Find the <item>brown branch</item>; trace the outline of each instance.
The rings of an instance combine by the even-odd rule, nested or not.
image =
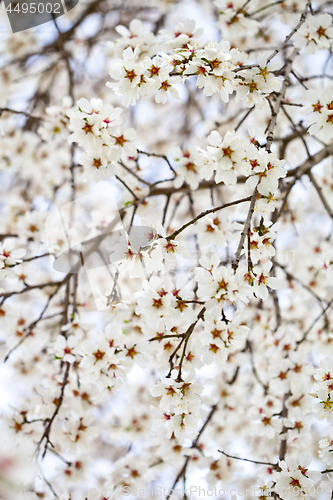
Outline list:
[[[232,267],[235,273],[237,271],[239,264],[240,257],[242,249],[243,249],[245,238],[247,236],[250,226],[253,214],[258,193],[257,187],[256,187],[250,199],[250,205],[246,220],[241,233],[241,237],[236,251],[234,260],[232,264]]]
[[[313,167],[325,159],[333,154],[333,144],[330,145],[325,147],[315,154],[311,156],[299,166],[292,169],[288,171],[287,176],[288,177],[294,176],[292,180],[288,186],[285,194],[283,200],[282,204],[279,210],[275,212],[272,218],[272,222],[275,223],[283,213],[287,204],[288,198],[291,191],[293,187],[296,183],[304,174],[308,174]]]
[[[247,338],[246,344],[246,348],[248,349],[250,356],[252,367],[252,371],[257,380],[263,388],[266,396],[268,389],[268,385],[264,384],[260,378],[257,371],[254,363],[253,350],[251,340],[250,342]]]
[[[287,118],[291,124],[292,127],[295,132],[301,140],[303,143],[307,153],[308,158],[310,157],[310,153],[308,147],[301,131],[298,130],[292,119],[289,114],[285,109],[283,103],[281,103],[281,108]]]
[[[51,301],[53,297],[57,294],[62,283],[60,283],[57,287],[55,291],[50,295],[45,305],[38,318],[27,327],[27,331],[23,337],[20,340],[7,354],[4,359],[5,363],[9,358],[12,353],[13,352],[20,346],[24,343],[26,339],[30,336],[33,329],[43,318],[44,314],[48,308]]]
[[[197,317],[197,319],[189,328],[186,335],[183,349],[179,365],[178,371],[178,375],[176,381],[181,383],[182,379],[182,367],[186,352],[188,342],[190,337],[193,332],[196,325],[201,318],[202,320],[206,309],[204,306],[199,313]]]
[[[285,460],[285,456],[287,451],[287,440],[286,438],[281,440],[279,452],[279,461]],[[287,418],[288,414],[288,410],[285,404],[286,401],[291,394],[290,392],[289,392],[284,395],[283,407],[280,415],[282,419],[283,419]],[[287,431],[287,427],[283,426],[281,433],[283,434]],[[277,465],[276,468],[279,472],[282,469]]]
[[[0,293],[0,298],[2,297],[1,305],[3,304],[4,300],[14,295],[20,295],[28,292],[35,289],[42,289],[46,287],[53,286],[63,285],[64,284],[64,280],[62,281],[57,281],[55,282],[53,281],[41,284],[28,286],[20,291],[16,291]]]
[[[167,196],[166,199],[165,206],[163,212],[162,223],[162,225],[163,227],[166,219],[166,216],[170,201],[171,197],[171,195],[165,195]]]
[[[232,18],[229,20],[229,24],[231,24],[235,21],[237,17],[240,13],[244,14],[244,10],[246,6],[250,3],[251,0],[246,0],[244,4],[240,7],[238,9]]]
[[[42,457],[44,458],[46,454],[48,445],[50,442],[50,438],[51,428],[54,421],[59,411],[63,401],[65,388],[68,382],[68,378],[70,367],[70,363],[65,361],[65,371],[61,387],[61,389],[56,408],[53,414],[49,420],[45,429],[43,435],[37,445],[36,451],[36,455],[40,454],[39,453],[40,447],[44,439],[46,440],[44,451]]]
[[[266,144],[265,148],[268,153],[271,153],[270,149],[273,141],[273,131],[275,127],[277,119],[288,84],[288,80],[287,78],[291,70],[293,59],[297,53],[297,49],[294,49],[293,53],[287,61],[285,65],[284,74],[284,80],[274,108],[272,110],[271,119],[268,126],[266,140]],[[258,192],[257,185],[251,197],[251,201],[249,209],[246,220],[241,233],[241,237],[239,243],[232,266],[235,273],[239,265],[240,256],[244,245],[245,238],[247,234],[250,227]]]
[[[308,173],[312,168],[312,167],[316,165],[326,158],[333,154],[333,144],[330,144],[322,149],[318,152],[311,156],[306,160],[299,166],[292,169],[287,172],[287,177],[296,177],[298,179],[303,175]]]
[[[333,302],[333,299],[331,299],[326,307],[321,313],[321,314],[317,316],[311,325],[300,340],[296,342],[297,346],[301,344],[306,338],[307,336],[315,325],[321,318],[323,316],[324,316],[328,309],[332,306]]]
[[[306,174],[308,175],[322,202],[327,212],[332,219],[333,219],[333,211],[331,207],[329,205],[322,191],[322,187],[318,184],[316,179],[315,178],[315,177],[311,171],[310,171]]]
[[[282,44],[276,49],[273,52],[268,58],[266,64],[268,65],[271,60],[286,46],[293,35],[297,32],[301,25],[305,22],[307,14],[307,11],[311,3],[311,0],[308,0],[304,11],[301,16],[299,21],[295,28],[286,36]]]
[[[131,174],[138,180],[148,186],[152,186],[151,185],[148,181],[146,181],[137,175],[134,170],[133,170],[128,167],[120,160],[118,162],[125,170]]]
[[[184,334],[182,334],[182,339],[169,358],[170,368],[169,372],[166,378],[170,378],[171,377],[171,373],[174,368],[174,364],[173,360],[181,346],[186,340],[186,343],[184,347],[183,354],[184,354],[188,340],[194,329],[199,320],[202,319],[203,316],[206,310],[205,308],[206,307],[202,308],[200,312],[198,313],[196,321],[192,323]],[[179,378],[179,373],[178,375],[177,382]]]
[[[256,464],[272,466],[272,467],[276,467],[276,464],[274,464],[267,462],[258,461],[245,458],[238,457],[231,455],[228,454],[221,450],[219,450],[217,451],[229,458],[249,462]]]
[[[289,83],[288,77],[290,73],[292,67],[293,61],[298,51],[297,49],[294,49],[291,55],[287,60],[283,72],[284,78],[281,89],[277,98],[268,128],[267,133],[266,140],[266,144],[265,148],[267,152],[271,152],[270,148],[273,142],[273,131],[275,127],[277,119],[278,114],[282,105],[283,100]]]
[[[22,259],[22,262],[19,262],[15,264],[11,265],[7,265],[6,267],[8,268],[12,268],[17,266],[26,262],[28,262],[41,258],[48,256],[55,255],[51,253],[44,253],[46,254],[39,255],[24,259]]]
[[[160,158],[165,160],[169,167],[171,171],[175,174],[176,174],[176,172],[172,166],[169,160],[166,155],[154,153],[146,152],[139,150],[136,151],[140,154],[142,154],[148,156],[150,156]]]
[[[4,233],[5,234],[0,234],[0,241],[7,238],[18,238],[19,236],[18,234],[14,234]]]
[[[205,211],[200,214],[184,225],[166,238],[168,241],[171,240],[175,239],[180,233],[188,227],[207,215],[231,206],[246,202],[251,201],[251,197],[247,197],[242,199],[241,199],[231,202],[229,202],[220,206]]]
[[[284,2],[284,0],[278,0],[274,2],[273,2],[258,9],[252,13],[248,14],[248,17],[251,17],[260,12],[269,8],[280,4]]]
[[[3,113],[4,112],[8,112],[14,114],[21,114],[29,118],[30,119],[40,121],[45,119],[45,118],[38,116],[31,115],[31,114],[25,111],[21,111],[15,110],[8,108],[0,108],[0,117]]]
[[[138,198],[132,190],[127,184],[126,182],[117,175],[115,175],[116,179],[123,184],[126,189],[128,190],[135,200],[138,200]]]
[[[176,338],[183,337],[185,336],[184,332],[183,334],[177,334],[169,335],[169,334],[161,336],[156,336],[149,339],[147,340],[150,342],[155,341],[159,341],[163,340],[167,338]]]
[[[323,309],[324,309],[323,300],[310,288],[306,285],[299,279],[286,270],[286,266],[283,265],[279,263],[274,259],[274,264],[275,264],[284,271],[288,280],[292,280],[295,281],[300,284],[300,286],[306,290],[314,297],[315,297],[320,304]]]

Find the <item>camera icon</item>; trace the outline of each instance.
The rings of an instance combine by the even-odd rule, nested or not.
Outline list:
[[[43,24],[64,15],[73,9],[79,2],[79,0],[4,0],[5,7],[13,33],[15,33],[29,29]]]
[[[129,254],[129,243],[131,255],[136,253],[140,256],[140,250],[149,248],[155,239],[156,232],[152,227],[132,225],[129,234],[125,230],[112,189],[106,189],[77,199],[64,205],[48,216],[45,222],[46,241],[50,253],[54,255],[53,269],[58,272],[66,274],[75,274],[84,269],[94,298],[97,310],[102,310],[107,308],[111,302],[117,298],[116,288],[118,276],[117,266]],[[142,263],[142,276],[145,277],[144,263]],[[111,266],[115,267],[112,274]]]

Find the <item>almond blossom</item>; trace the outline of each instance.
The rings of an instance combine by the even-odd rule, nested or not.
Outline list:
[[[280,461],[279,465],[282,469],[280,473],[275,473],[274,478],[276,483],[274,489],[277,493],[283,495],[286,499],[293,498],[306,498],[310,493],[310,488],[313,487],[314,483],[321,478],[320,472],[312,471],[307,468],[312,463],[312,455],[308,452],[301,452],[297,461],[295,459],[289,462]]]
[[[195,0],[128,0],[125,6],[108,1],[81,3],[51,24],[52,38],[15,29],[16,12],[7,11],[12,33],[2,32],[0,135],[0,326],[1,432],[5,436],[0,457],[0,497],[4,500],[114,500],[129,496],[174,498],[242,496],[296,498],[331,496],[333,328],[332,175],[333,102],[331,55],[333,5],[330,1]]]
[[[213,170],[216,170],[215,182],[223,182],[227,185],[232,184],[236,184],[237,178],[236,172],[242,172],[243,161],[245,156],[245,150],[244,143],[235,137],[233,131],[228,131],[223,140],[217,131],[212,131],[208,138],[207,154],[209,161],[202,164],[201,150],[204,155],[204,150],[198,149],[198,154],[195,162],[201,167],[200,174],[204,179],[208,179],[212,176]]]
[[[328,14],[321,14],[317,15],[308,16],[306,22],[300,28],[294,37],[294,46],[298,48],[306,47],[306,54],[313,54],[318,50],[329,49],[331,45],[331,40],[333,36],[332,16]]]

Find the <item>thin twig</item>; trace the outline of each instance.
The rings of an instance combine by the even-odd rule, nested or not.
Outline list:
[[[255,464],[266,465],[274,467],[277,465],[267,462],[258,461],[245,458],[238,457],[231,455],[228,454],[221,450],[217,450],[224,455],[229,458],[253,463]]]
[[[247,197],[245,198],[233,201],[203,212],[193,219],[174,232],[166,238],[168,241],[174,239],[185,229],[199,220],[207,215],[231,206],[246,202],[251,201],[251,197]]]

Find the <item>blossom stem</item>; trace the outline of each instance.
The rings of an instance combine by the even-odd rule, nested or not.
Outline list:
[[[156,157],[164,159],[168,165],[171,171],[175,174],[177,174],[176,173],[169,160],[166,155],[165,155],[154,153],[145,152],[140,150],[137,150],[139,154],[143,154],[143,155]]]
[[[247,234],[250,227],[251,222],[253,214],[258,193],[257,187],[256,187],[250,199],[250,205],[246,220],[243,229],[241,233],[241,237],[235,254],[235,258],[232,264],[232,267],[235,273],[237,270],[239,265],[240,255],[244,245],[245,238]]]
[[[63,401],[64,395],[64,391],[66,386],[69,381],[68,377],[70,368],[70,363],[65,361],[65,370],[60,393],[57,405],[52,416],[48,421],[47,425],[43,434],[37,445],[36,451],[36,455],[40,454],[39,453],[40,447],[44,439],[46,440],[44,451],[42,456],[45,457],[50,439],[49,440],[52,425],[59,411]]]
[[[221,453],[224,455],[229,458],[245,461],[250,462],[255,464],[266,465],[274,467],[276,467],[277,464],[273,464],[269,462],[257,461],[245,458],[238,457],[231,455],[230,455],[221,450],[219,450],[217,451]]]
[[[168,241],[173,240],[184,230],[188,227],[207,215],[231,206],[250,201],[252,197],[248,197],[231,202],[222,205],[205,211],[200,214],[184,225],[166,238]]]
[[[185,357],[187,345],[190,337],[193,332],[196,325],[200,319],[203,319],[206,309],[204,306],[199,313],[197,317],[197,320],[193,323],[191,325],[187,331],[186,337],[184,337],[185,339],[184,345],[180,361],[179,366],[178,376],[176,380],[177,382],[181,382],[182,380],[182,365]],[[182,341],[183,342],[184,338]]]
[[[267,64],[286,46],[293,35],[297,32],[301,25],[305,22],[307,14],[308,8],[309,8],[311,4],[311,0],[308,0],[304,11],[301,16],[299,21],[295,28],[288,34],[280,46],[276,49],[274,51],[269,57],[267,60]]]
[[[300,340],[295,343],[298,345],[299,345],[305,340],[307,336],[315,325],[321,318],[332,305],[333,303],[333,299],[331,299],[326,307],[321,313],[321,314],[317,316],[311,325]]]
[[[320,185],[318,183],[315,177],[311,171],[309,171],[308,174],[307,174],[310,179],[320,198],[327,212],[332,219],[333,219],[333,211],[329,204],[328,203],[322,191],[322,189]]]

